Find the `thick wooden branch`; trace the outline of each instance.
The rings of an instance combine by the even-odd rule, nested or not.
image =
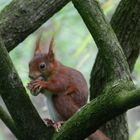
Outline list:
[[[0,118],[11,131],[18,139],[22,139],[22,137],[20,136],[18,131],[13,120],[9,114],[1,107],[3,106],[0,106]]]
[[[121,45],[128,62],[130,70],[132,71],[135,63],[138,57],[140,49],[139,43],[140,37],[140,14],[139,10],[140,8],[140,4],[139,0],[133,0],[135,1],[127,0],[122,0],[119,5],[111,20],[111,24],[114,30]],[[91,85],[94,85],[90,87],[92,92],[91,97],[91,99],[95,98],[103,89],[103,88],[108,80],[109,82],[108,76],[104,67],[104,64],[102,59],[101,58],[99,53],[98,52],[97,58],[95,62],[95,64],[92,70],[91,77]],[[102,66],[102,70],[101,68]]]
[[[140,5],[140,1],[138,0],[133,0],[135,1],[129,0],[121,0],[121,1],[116,10],[111,20],[111,24],[121,45],[128,62],[130,70],[132,71],[135,63],[138,57],[140,49],[139,43],[140,37],[140,11],[139,13]],[[106,85],[106,83],[110,80],[108,76],[108,73],[106,73],[106,69],[104,65],[104,60],[101,58],[100,53],[98,53],[94,66],[91,73],[90,87],[91,95],[91,100],[99,95],[102,91]],[[127,127],[126,116],[125,115],[121,115],[105,125],[104,126],[102,130],[109,136],[114,139],[119,139],[121,140],[128,139],[128,131]]]
[[[21,42],[30,34],[33,32],[38,28],[46,21],[62,8],[63,6],[67,4],[70,0],[19,0],[14,0],[7,6],[6,6],[0,14],[0,29],[1,35],[4,40],[5,45],[8,51],[12,50],[15,47]]]
[[[108,121],[117,116],[123,113],[129,109],[136,106],[140,104],[140,89],[135,89],[132,83],[131,82],[129,83],[126,81],[116,81],[116,82],[112,84],[110,83],[106,88],[103,94],[90,102],[90,103],[85,106],[64,124],[60,130],[60,132],[59,133],[55,133],[53,137],[53,140],[81,140],[87,137],[97,129],[103,124]]]
[[[50,139],[51,134],[52,130],[48,129],[41,119],[31,102],[27,94],[26,93],[25,89],[22,84],[12,63],[4,45],[2,42],[2,40],[0,40],[0,85],[0,94],[6,105],[13,120],[14,120],[16,128],[17,128],[20,135],[22,137],[25,139],[43,140]],[[14,132],[14,131],[15,130],[11,131]],[[17,134],[15,133],[14,133],[15,135]]]
[[[109,78],[109,80],[114,80],[122,78],[125,79],[130,79],[130,74],[128,64],[127,64],[125,56],[122,49],[114,32],[112,28],[106,19],[103,13],[97,0],[73,0],[73,2],[75,6],[82,18],[94,39],[96,43],[99,50],[100,55],[104,61],[104,65]]]
[[[139,13],[140,5],[140,1],[138,0],[122,0],[119,5],[114,14],[111,21],[111,24],[121,45],[122,47],[128,62],[130,70],[132,71],[134,67],[134,65],[138,57],[140,50],[140,42],[139,44],[140,36],[140,11]]]

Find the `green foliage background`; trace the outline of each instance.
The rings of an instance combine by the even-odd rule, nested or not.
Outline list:
[[[64,64],[68,66],[73,67],[81,71],[84,75],[88,83],[90,76],[90,72],[95,60],[97,52],[97,48],[92,38],[76,10],[74,9],[72,4],[70,3],[65,7],[37,30],[27,38],[13,50],[10,54],[11,57],[20,76],[26,88],[27,83],[29,82],[28,73],[28,63],[32,57],[34,48],[35,42],[39,35],[42,33],[41,45],[47,52],[47,46],[51,38],[54,34],[55,38],[55,48],[54,50],[57,58]],[[102,8],[108,19],[110,20],[111,17],[116,7],[120,0],[100,0]],[[131,121],[129,124],[131,132],[131,140],[140,140],[140,126],[138,122],[140,121],[136,120],[135,123],[133,127],[131,125]],[[4,124],[0,121],[0,140],[10,140],[15,139],[6,128]],[[135,82],[139,87],[140,84],[140,78],[138,78],[140,73],[140,61],[138,58],[133,75],[133,78]],[[29,94],[34,104],[38,110],[42,117],[44,117],[44,110],[46,109],[44,109],[41,104],[41,110],[39,105],[40,100],[41,99],[37,100]],[[12,0],[0,0],[0,10],[1,10]],[[2,101],[0,100],[0,104],[3,104]],[[39,97],[42,98],[44,97]]]

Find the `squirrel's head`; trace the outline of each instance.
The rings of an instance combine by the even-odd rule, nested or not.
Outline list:
[[[46,53],[43,52],[40,46],[40,40],[41,36],[37,41],[36,44],[33,58],[32,59],[29,63],[29,77],[34,80],[39,79],[47,79],[51,74],[54,70],[56,61],[55,58],[53,51],[53,45],[54,39],[52,36],[51,43],[50,41],[48,52]]]

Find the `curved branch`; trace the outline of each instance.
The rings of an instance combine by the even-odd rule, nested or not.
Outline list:
[[[139,13],[140,5],[140,1],[138,0],[130,1],[132,0],[122,0],[119,5],[111,20],[111,24],[121,45],[128,62],[130,70],[132,71],[135,63],[138,57],[140,49],[140,42],[139,44],[140,36],[140,11]],[[91,86],[91,99],[92,99],[98,96],[101,92],[109,79],[106,73],[106,69],[105,71],[103,60],[101,58],[100,53],[98,53],[94,66],[91,73],[91,82],[90,80]],[[102,70],[101,68],[102,66]]]
[[[111,20],[111,24],[121,45],[128,62],[131,72],[133,71],[134,65],[138,57],[140,50],[140,42],[139,44],[140,36],[140,11],[139,13],[140,5],[140,1],[138,0],[121,0],[121,1],[116,10]],[[98,53],[96,60],[91,73],[90,87],[91,95],[91,100],[97,97],[102,91],[106,85],[106,84],[109,80],[108,74],[106,73],[106,69],[104,65],[105,65],[100,55],[102,54]],[[125,132],[128,132],[127,124],[125,115],[122,115],[118,117],[109,122],[105,125],[104,124],[103,129],[106,134],[114,139],[128,139],[128,134]]]
[[[135,89],[132,83],[125,82],[119,81],[117,81],[113,84],[110,83],[106,88],[104,92],[104,93],[95,99],[85,106],[64,124],[60,130],[60,132],[59,133],[55,133],[53,137],[53,140],[65,140],[63,139],[70,140],[77,140],[77,139],[81,140],[85,138],[98,129],[101,125],[115,117],[123,113],[129,109],[136,106],[140,104],[139,99],[140,101],[140,89]]]
[[[0,93],[3,100],[4,101],[11,116],[14,121],[20,135],[22,137],[25,139],[35,139],[42,140],[47,138],[50,139],[52,133],[52,129],[47,129],[46,125],[45,125],[35,109],[26,93],[25,89],[22,84],[16,71],[11,61],[7,51],[2,42],[2,40],[0,40],[0,85]]]
[[[103,13],[97,0],[73,0],[73,2],[76,8],[80,14],[82,18],[94,39],[96,43],[99,50],[100,55],[102,58],[107,75],[109,77],[109,81],[120,79],[130,79],[130,74],[128,65],[126,61],[125,56],[122,49],[114,32],[110,25],[106,19]]]
[[[11,131],[18,139],[22,139],[18,132],[18,131],[12,118],[11,119],[11,115],[10,117],[9,114],[5,111],[4,110],[1,105],[0,107],[0,118]]]
[[[4,40],[4,43],[8,51],[12,50],[15,47],[22,41],[30,34],[38,28],[46,21],[67,4],[70,0],[19,0],[14,0],[7,6],[6,6],[0,14],[0,29],[1,35]]]

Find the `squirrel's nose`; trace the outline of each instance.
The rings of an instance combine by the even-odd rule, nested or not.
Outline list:
[[[39,77],[40,77],[41,73],[37,71],[31,71],[33,72],[29,71],[29,75],[28,75],[30,79],[35,80]]]

